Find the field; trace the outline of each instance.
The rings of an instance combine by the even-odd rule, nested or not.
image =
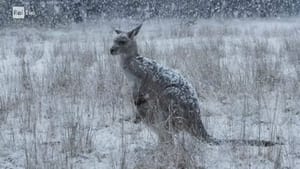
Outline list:
[[[129,30],[139,24],[139,21],[117,19],[113,20],[101,20],[51,29],[38,27],[22,27],[0,28],[0,169],[108,169],[112,168],[133,169],[183,168],[194,169],[267,169],[300,169],[300,18],[275,19],[211,20],[158,19],[145,21],[137,39],[141,56],[151,58],[162,64],[175,69],[189,79],[196,89],[203,109],[201,116],[207,131],[216,138],[225,139],[260,139],[285,142],[283,146],[259,147],[228,145],[219,146],[209,145],[196,139],[184,132],[176,134],[174,147],[159,145],[155,133],[142,123],[132,123],[135,110],[131,97],[131,89],[118,62],[118,56],[111,56],[109,52],[114,36],[113,28]]]

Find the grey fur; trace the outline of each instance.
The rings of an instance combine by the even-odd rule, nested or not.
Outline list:
[[[139,25],[138,27],[129,32],[117,31],[118,35],[114,40],[114,43],[111,49],[111,55],[121,55],[121,65],[130,81],[134,81],[133,88],[133,99],[138,111],[137,117],[154,130],[158,135],[161,142],[172,142],[172,133],[183,130],[188,132],[199,139],[214,144],[233,143],[243,145],[254,145],[271,146],[277,144],[269,141],[257,140],[221,140],[213,138],[207,133],[201,120],[200,111],[200,104],[195,90],[189,82],[182,75],[175,71],[159,64],[156,62],[147,58],[139,56],[135,39],[142,25]]]

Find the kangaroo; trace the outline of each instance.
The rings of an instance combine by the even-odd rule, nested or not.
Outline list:
[[[250,140],[234,139],[224,140],[214,138],[208,134],[202,122],[200,114],[200,104],[195,90],[191,84],[180,73],[159,64],[153,60],[140,56],[138,52],[138,47],[135,38],[139,32],[143,24],[128,32],[116,30],[117,36],[114,40],[113,45],[110,50],[111,55],[120,55],[120,62],[127,78],[133,82],[133,100],[137,110],[137,118],[144,122],[148,126],[152,128],[158,135],[159,141],[169,143],[173,141],[172,136],[173,132],[186,131],[198,139],[214,145],[228,144],[258,146],[273,146],[280,143],[262,140]]]

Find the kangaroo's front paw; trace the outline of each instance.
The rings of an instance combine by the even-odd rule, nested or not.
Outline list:
[[[134,104],[137,106],[139,106],[147,102],[145,98],[144,97],[141,97],[137,98],[135,101],[134,99]]]
[[[137,124],[141,122],[142,120],[142,118],[141,117],[137,115],[138,116],[135,116],[134,120],[133,118],[133,123]]]

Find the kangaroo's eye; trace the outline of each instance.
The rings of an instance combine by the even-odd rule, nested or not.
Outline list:
[[[126,41],[119,41],[118,44],[121,45],[125,45],[126,43]]]

